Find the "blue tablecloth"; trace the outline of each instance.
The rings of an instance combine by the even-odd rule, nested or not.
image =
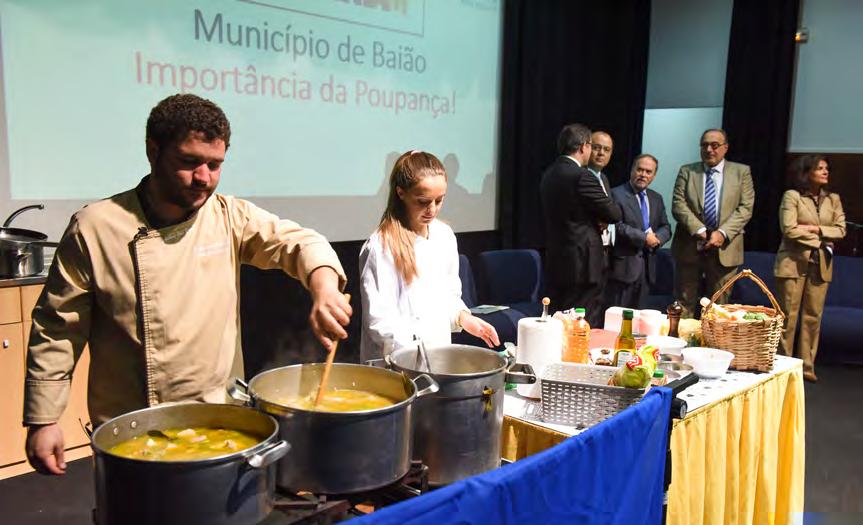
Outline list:
[[[662,519],[663,483],[668,434],[671,393],[667,388],[652,388],[640,402],[609,419],[547,450],[490,472],[475,476],[351,521],[355,525],[378,524],[440,525],[453,523],[485,525],[494,524],[551,524],[574,523],[597,524],[660,524]]]

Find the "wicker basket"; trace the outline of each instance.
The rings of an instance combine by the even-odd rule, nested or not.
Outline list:
[[[729,351],[736,355],[729,366],[733,369],[765,372],[772,371],[774,359],[783,331],[785,317],[774,296],[759,277],[748,269],[744,269],[713,295],[710,302],[702,311],[702,333],[705,346]],[[774,308],[733,304],[723,305],[727,310],[763,313],[770,317],[766,320],[740,322],[731,320],[706,318],[705,314],[709,312],[717,298],[742,277],[747,277],[754,281],[768,297]]]
[[[546,367],[545,371],[541,378],[541,405],[543,421],[582,428],[594,425],[612,416],[640,400],[647,389],[634,389],[608,385],[609,380],[618,369],[612,367],[578,364],[574,363],[556,363]]]

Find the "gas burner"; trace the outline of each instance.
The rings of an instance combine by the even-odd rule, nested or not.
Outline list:
[[[386,506],[423,494],[429,490],[428,479],[428,467],[419,461],[412,461],[407,475],[393,484],[374,490],[349,495],[317,495],[309,493],[292,493],[277,488],[273,512],[258,525],[328,525],[357,516],[363,515]]]

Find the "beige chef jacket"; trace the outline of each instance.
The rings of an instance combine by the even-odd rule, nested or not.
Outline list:
[[[291,221],[280,219],[242,199],[214,194],[194,216],[184,222],[158,230],[149,228],[134,189],[89,205],[74,215],[59,245],[43,291],[33,312],[25,387],[24,424],[45,424],[57,421],[68,403],[72,370],[87,343],[91,353],[88,392],[89,413],[94,426],[125,412],[171,401],[191,400],[225,402],[225,389],[236,354],[241,350],[239,303],[240,265],[246,263],[262,269],[281,269],[307,286],[310,273],[320,266],[330,266],[339,274],[342,288],[347,280],[336,254],[324,237]]]

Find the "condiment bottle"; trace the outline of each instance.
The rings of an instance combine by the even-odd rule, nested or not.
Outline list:
[[[590,326],[585,318],[586,312],[584,308],[576,308],[574,311],[574,319],[570,319],[566,324],[566,343],[563,350],[562,361],[585,364],[589,364],[589,348]]]
[[[623,310],[621,330],[615,342],[615,350],[613,366],[618,367],[626,363],[635,355],[636,343],[632,330],[633,310]]]
[[[675,337],[679,337],[679,324],[683,309],[681,304],[675,300],[672,304],[667,307],[667,311],[669,326],[668,336]]]
[[[664,370],[660,369],[656,369],[653,374],[651,381],[652,386],[664,386],[667,382],[665,375]]]

